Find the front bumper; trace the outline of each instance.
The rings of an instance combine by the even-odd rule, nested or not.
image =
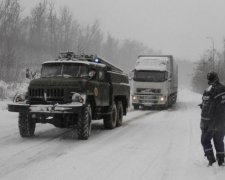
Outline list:
[[[165,105],[167,102],[167,96],[158,94],[150,95],[142,95],[136,94],[132,96],[132,105],[137,105],[150,106]]]
[[[85,106],[81,103],[75,102],[74,103],[64,104],[45,105],[40,104],[38,105],[32,105],[20,103],[14,103],[8,104],[8,111],[13,112],[23,112],[37,114],[67,114],[80,113],[81,109]]]

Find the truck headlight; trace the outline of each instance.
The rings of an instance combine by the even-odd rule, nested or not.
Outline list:
[[[139,98],[135,95],[133,95],[132,98],[133,101],[137,101],[138,99]]]
[[[78,93],[74,93],[72,96],[72,102],[76,102],[85,103],[86,99],[86,95],[82,95]]]
[[[161,102],[165,101],[165,97],[163,96],[161,96],[160,99]]]
[[[13,99],[13,102],[24,102],[26,99],[26,93],[19,93],[21,94],[16,94]]]

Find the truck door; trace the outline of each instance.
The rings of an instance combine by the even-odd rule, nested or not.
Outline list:
[[[99,68],[97,72],[98,86],[94,91],[95,96],[96,100],[96,105],[99,106],[108,106],[109,104],[109,97],[110,99],[109,94],[110,88],[109,88],[110,86],[109,82],[107,80],[106,73],[106,69],[104,68],[100,68],[100,70]]]

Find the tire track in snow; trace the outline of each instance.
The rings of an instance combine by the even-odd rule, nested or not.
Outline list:
[[[15,144],[15,149],[17,148],[18,144],[22,145],[24,143],[25,147],[22,147],[22,149],[15,153],[10,157],[6,159],[3,158],[5,162],[1,162],[0,167],[1,171],[0,172],[0,178],[1,178],[14,171],[24,168],[29,165],[31,165],[40,161],[42,161],[48,158],[56,158],[66,153],[67,149],[59,149],[62,151],[56,151],[54,148],[55,144],[53,144],[53,148],[48,146],[49,143],[59,140],[60,141],[63,139],[66,140],[70,139],[70,140],[74,141],[73,138],[68,138],[69,134],[70,136],[72,131],[71,129],[63,130],[63,132],[59,132],[56,130],[57,135],[53,135],[53,136],[49,138],[48,135],[54,128],[52,128],[45,131],[39,131],[36,133],[37,135],[31,138],[19,139],[19,141],[17,136],[17,141],[13,140]],[[138,112],[138,115],[127,119],[125,117],[124,126],[125,126],[132,122],[136,121],[150,114],[155,113],[153,112],[146,112],[140,111],[140,115]],[[9,138],[7,139],[4,137],[0,139],[1,145],[8,145],[4,142],[8,142],[14,138],[11,136],[5,136]],[[99,129],[99,125],[95,126],[93,126],[93,132],[92,136],[95,136],[95,131]],[[112,136],[114,136],[113,129],[111,132]],[[13,135],[19,136],[18,132]],[[78,141],[76,142],[82,142],[80,141],[76,140]],[[70,145],[72,146],[71,143],[70,141]],[[58,144],[63,142],[56,143],[58,143],[57,146]],[[132,112],[129,113],[132,114]],[[106,131],[109,132],[109,130]]]
[[[173,111],[180,111],[184,108],[185,110],[186,106],[185,108],[186,105],[182,103],[178,103],[177,105],[171,108],[166,111],[164,111],[158,115],[157,114],[157,118],[161,121],[157,123],[161,125],[160,126],[161,130],[165,130],[167,131],[160,135],[163,136],[166,140],[161,141],[161,146],[159,150],[158,154],[154,155],[156,156],[150,159],[152,160],[147,164],[145,169],[140,179],[149,179],[153,174],[153,177],[157,176],[158,178],[163,180],[165,179],[169,179],[173,180],[175,171],[174,170],[176,167],[176,162],[170,157],[174,157],[173,154],[174,154],[174,150],[177,149],[177,141],[179,141],[179,136],[177,136],[176,131],[176,125],[173,123],[177,121],[179,122],[180,120],[176,118]]]
[[[126,166],[127,163],[132,164],[134,156],[138,156],[138,157],[141,162],[144,158],[139,156],[144,156],[149,152],[153,150],[147,148],[145,145],[149,135],[151,136],[151,133],[155,138],[154,133],[159,122],[158,119],[155,120],[150,117],[158,113],[161,115],[162,111],[157,111],[155,112],[148,112],[146,116],[148,118],[141,117],[140,122],[136,122],[130,127],[125,127],[124,131],[120,131],[120,135],[116,134],[113,138],[117,140],[118,136],[123,143],[120,145],[114,142],[113,149],[114,150],[108,149],[102,152],[109,151],[107,154],[108,159],[104,158],[102,159],[107,162],[105,162],[99,167],[98,171],[93,174],[98,179],[117,179],[117,177],[112,176],[111,172],[113,171],[121,173],[120,171],[122,167]],[[144,160],[144,164],[147,165],[143,167],[142,164],[139,168],[139,172],[142,173],[143,178],[147,172],[151,171],[155,166],[159,164],[159,157],[165,157],[167,154],[167,149],[163,147],[163,150],[154,148],[152,154]],[[133,156],[129,158],[129,154],[133,151]],[[164,115],[168,111],[163,111],[163,113],[160,117]],[[107,140],[109,141],[112,139],[111,137]],[[107,148],[108,144],[104,144]],[[126,138],[126,132],[128,135]],[[110,163],[112,160],[113,164]],[[107,169],[104,167],[108,166]],[[135,117],[134,119],[133,123],[135,121]],[[121,138],[124,139],[125,140],[121,140]],[[141,177],[137,179],[142,179]],[[151,141],[151,138],[148,140]],[[130,122],[130,118],[128,122]],[[143,151],[143,155],[141,155]],[[85,178],[88,179],[89,177]],[[148,179],[150,178],[145,178]],[[153,146],[154,147],[154,143]]]
[[[172,135],[170,134],[166,134],[166,141],[164,140],[162,144],[161,142],[161,146],[158,150],[154,157],[147,163],[145,168],[143,172],[142,173],[141,179],[149,179],[149,174],[160,172],[160,174],[156,176],[160,177],[158,178],[164,180],[167,175],[167,170],[168,166],[167,162],[169,161],[167,159],[169,158],[168,155],[171,151],[172,147]],[[160,114],[160,117],[162,116],[162,118],[159,118],[158,116],[158,119],[164,119],[163,117],[166,114]],[[172,109],[170,109],[166,112],[164,110],[164,113],[169,113]],[[169,128],[168,132],[169,131],[171,131],[172,127],[171,125]],[[167,126],[166,124],[165,126]]]
[[[56,140],[56,139],[61,137],[71,131],[72,130],[68,130],[60,134],[37,143],[34,143],[34,145],[27,147],[12,155],[10,158],[4,159],[4,163],[3,161],[0,165],[1,172],[0,170],[0,178],[14,171],[25,167],[33,163],[38,163],[36,162],[44,160],[47,158],[53,157],[51,156],[57,157],[61,156],[64,152],[56,151],[48,151],[51,147],[42,146],[45,145],[52,141]],[[30,141],[35,138],[29,138],[29,142]],[[31,143],[27,144],[30,145],[30,144]]]

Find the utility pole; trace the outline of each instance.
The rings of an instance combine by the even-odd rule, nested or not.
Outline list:
[[[214,41],[213,37],[209,36],[206,37],[206,38],[211,40],[212,44],[212,57],[213,67],[213,72],[214,70],[215,62],[214,55],[215,57],[214,53],[214,49],[215,51],[214,46]]]

